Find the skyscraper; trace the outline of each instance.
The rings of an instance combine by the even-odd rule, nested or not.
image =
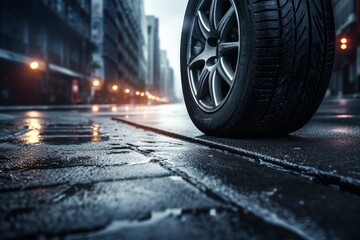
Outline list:
[[[98,47],[97,52],[92,56],[96,67],[98,68],[93,71],[94,76],[103,80],[103,92],[110,91],[113,84],[118,84],[121,89],[131,89],[142,90],[145,88],[146,72],[146,56],[144,50],[146,42],[144,27],[145,16],[143,0],[93,0],[92,5],[93,9],[92,22],[92,38]]]
[[[167,56],[167,52],[165,50],[161,50],[161,54],[160,69],[161,69],[160,74],[160,82],[159,87],[160,95],[169,99],[169,100],[173,100],[174,94],[174,72],[170,65],[169,60]]]
[[[148,76],[146,84],[148,90],[156,94],[159,94],[160,86],[160,51],[159,28],[159,22],[157,18],[153,16],[147,16],[147,31],[148,39],[147,37],[148,49]]]

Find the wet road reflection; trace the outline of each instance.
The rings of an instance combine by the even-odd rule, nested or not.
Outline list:
[[[40,120],[36,118],[32,118],[34,119],[29,119],[25,120],[25,125],[28,127],[29,131],[25,133],[25,140],[24,138],[25,143],[30,144],[36,144],[40,142],[40,132],[42,128],[40,122]]]
[[[0,131],[6,128],[18,129],[18,135],[6,135],[0,154],[2,194],[1,202],[16,210],[8,210],[6,222],[29,225],[29,232],[34,231],[32,223],[42,219],[36,231],[49,227],[52,232],[54,222],[62,226],[64,233],[86,228],[96,234],[104,232],[97,229],[105,229],[105,234],[114,227],[142,227],[149,224],[156,229],[168,229],[170,221],[170,227],[182,225],[193,229],[195,220],[200,227],[207,223],[210,229],[221,224],[233,227],[235,232],[246,228],[247,221],[257,227],[256,232],[262,232],[269,227],[271,233],[277,228],[295,233],[306,239],[327,239],[334,236],[338,239],[352,239],[351,236],[358,236],[358,230],[350,224],[360,220],[358,194],[344,189],[339,182],[320,181],[307,171],[301,172],[298,167],[305,166],[307,170],[317,169],[333,174],[347,177],[348,181],[359,180],[359,147],[360,131],[358,114],[349,114],[345,116],[327,115],[317,115],[310,124],[300,131],[282,138],[266,139],[230,139],[205,136],[193,126],[183,105],[143,106],[95,105],[82,110],[11,113],[12,118],[0,118]],[[179,140],[148,131],[111,120],[115,116],[143,125],[182,135],[197,141],[195,145],[187,140]],[[238,154],[218,147],[225,146],[263,155],[281,161],[278,165],[267,162],[250,154]],[[289,162],[293,168],[285,168]],[[100,219],[104,225],[98,226]],[[10,205],[20,203],[25,205]]]
[[[321,171],[335,173],[340,176],[354,178],[350,181],[360,181],[360,115],[360,99],[345,99],[341,100],[327,99],[323,104],[316,115],[309,124],[302,129],[292,134],[281,138],[265,139],[230,139],[206,136],[194,127],[187,113],[184,105],[172,105],[152,107],[147,109],[134,110],[125,114],[129,116],[126,120],[129,122],[156,129],[183,136],[199,139],[222,146],[240,150],[242,152],[248,152],[270,157],[287,165],[295,164],[304,169],[308,167]],[[119,111],[119,118],[125,118],[124,112]]]
[[[100,125],[96,124],[93,125],[92,134],[93,135],[92,140],[93,142],[97,142],[101,141],[100,132]]]
[[[334,127],[330,130],[332,134],[333,133],[337,133],[340,134],[349,135],[353,134],[353,132],[351,128],[345,127]]]
[[[73,144],[81,144],[91,142],[107,141],[108,137],[104,134],[102,134],[99,124],[89,121],[89,119],[84,119],[84,123],[77,124],[72,123],[71,117],[64,117],[62,112],[42,112],[31,111],[23,113],[21,116],[14,117],[16,118],[12,120],[0,120],[0,132],[9,132],[9,130],[19,128],[19,130],[14,134],[8,134],[1,138],[1,142],[10,142],[29,145],[46,144],[62,145]],[[57,123],[51,125],[47,120],[51,117],[58,118]],[[20,126],[26,128],[23,131]]]

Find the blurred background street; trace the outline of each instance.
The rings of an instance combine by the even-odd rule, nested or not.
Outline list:
[[[2,0],[0,4],[1,17],[0,38],[0,105],[28,105],[85,104],[93,103],[100,104],[127,104],[131,103],[150,104],[166,103],[181,101],[179,61],[181,25],[187,1],[164,2],[160,0],[81,0],[77,1],[53,0],[10,1]],[[336,56],[333,75],[327,96],[357,96],[360,91],[360,59],[359,36],[360,22],[358,17],[359,7],[356,0],[334,0],[336,27]]]
[[[167,50],[161,49],[160,40],[159,18],[153,15],[146,15],[144,0],[126,1],[111,0],[107,1],[100,0],[62,1],[47,0],[39,1],[10,1],[2,0],[0,4],[1,17],[0,52],[0,105],[59,104],[114,103],[120,104],[129,103],[165,103],[177,101],[179,97],[179,88],[175,86],[175,76],[179,79],[179,74],[171,67]],[[181,23],[186,2],[178,0],[178,3],[164,6],[170,6],[170,11],[175,12],[177,17],[173,16],[176,21],[174,33],[167,32],[168,37],[162,40],[162,45],[167,46],[169,40],[172,47],[169,51],[174,63],[179,63],[174,55],[179,53],[179,40],[172,41],[172,39],[180,39]],[[153,13],[158,0],[147,0],[148,12]],[[167,19],[162,19],[164,27]]]
[[[333,0],[336,24],[336,55],[333,74],[326,98],[314,118],[302,129],[285,137],[260,139],[231,139],[206,136],[196,129],[189,118],[181,96],[179,65],[180,30],[187,1],[143,0],[0,0],[0,239],[221,239],[360,239],[360,231],[357,226],[360,221],[360,4],[357,0]]]

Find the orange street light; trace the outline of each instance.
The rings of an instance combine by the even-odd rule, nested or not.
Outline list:
[[[140,92],[138,91],[136,91],[136,95],[139,96],[140,96]]]
[[[145,96],[145,93],[143,92],[141,92],[140,96],[143,97]]]
[[[37,70],[39,67],[40,66],[38,62],[36,61],[34,61],[30,63],[29,66],[32,70]]]
[[[126,89],[125,92],[127,94],[129,94],[131,92],[130,89]]]
[[[348,49],[348,41],[349,43],[348,38],[344,37],[340,39],[340,43],[341,43],[340,47],[343,51],[344,50]]]

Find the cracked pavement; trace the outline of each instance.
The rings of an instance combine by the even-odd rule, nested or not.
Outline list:
[[[360,232],[356,226],[360,221],[360,200],[356,191],[342,189],[341,185],[319,181],[316,176],[282,166],[262,158],[264,154],[271,160],[279,158],[281,151],[275,155],[270,152],[258,152],[259,155],[245,154],[241,151],[232,151],[232,144],[224,144],[229,147],[223,149],[216,145],[206,144],[211,140],[194,132],[182,132],[191,129],[179,123],[175,118],[168,118],[167,123],[179,124],[179,130],[163,127],[161,132],[151,129],[159,126],[162,121],[153,119],[159,110],[167,110],[165,106],[147,109],[146,118],[137,107],[132,113],[128,108],[120,109],[115,113],[104,111],[93,113],[76,109],[57,111],[28,111],[6,112],[0,114],[0,239],[180,239],[359,239]],[[357,165],[351,173],[342,175],[356,181]],[[327,169],[314,164],[313,168],[335,175]],[[249,150],[250,140],[236,140],[244,142],[242,147]],[[273,144],[280,144],[281,140],[276,139]],[[119,118],[124,121],[114,121],[113,117]],[[270,147],[262,144],[263,150]],[[127,122],[137,123],[131,126]],[[148,127],[142,127],[145,121]],[[307,166],[304,162],[298,166]],[[354,161],[360,156],[356,155]]]

